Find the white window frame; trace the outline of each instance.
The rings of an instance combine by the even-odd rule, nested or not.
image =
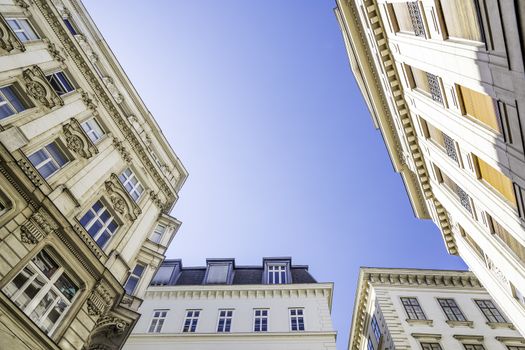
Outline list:
[[[304,308],[290,308],[289,311],[289,319],[290,331],[295,332],[301,332],[306,330],[305,317],[305,315]],[[291,321],[295,319],[297,327],[296,331],[293,328],[293,321]],[[298,329],[300,328],[300,324],[299,320],[302,319],[302,321],[303,329]],[[295,311],[296,315],[292,315],[292,311]],[[301,313],[299,316],[299,312]]]
[[[12,112],[12,114],[3,118],[0,118],[0,120],[1,120],[12,117],[12,116],[22,112],[29,108],[28,107],[26,101],[21,97],[15,84],[6,84],[8,85],[4,85],[0,86],[0,96],[3,101],[0,101],[0,106],[7,105]],[[5,95],[2,91],[3,88],[10,88],[12,92],[16,97],[24,109],[23,109],[19,111],[11,102]]]
[[[219,309],[218,312],[217,326],[216,329],[217,333],[230,333],[233,321],[233,317],[234,309]],[[221,321],[223,321],[222,326],[221,325]]]
[[[128,293],[127,289],[126,292],[129,295],[134,295],[136,290],[147,267],[147,265],[141,262],[137,262],[134,267],[131,271],[124,285],[125,290],[126,288],[131,279],[136,280],[136,283],[132,290]],[[138,268],[136,267],[142,267],[142,269],[138,275],[135,271]]]
[[[90,211],[94,216],[87,222],[85,226],[81,224],[84,228],[97,243],[98,244],[98,240],[106,230],[110,233],[110,236],[103,246],[98,245],[103,249],[107,245],[118,231],[120,224],[116,219],[104,202],[100,199],[98,199],[84,213],[79,221]],[[97,220],[102,222],[102,226],[93,237],[89,232],[89,230]],[[104,213],[104,210],[108,212],[111,218],[104,222],[100,219],[101,214]],[[113,222],[117,223],[117,227],[113,233],[109,229],[109,225]],[[102,207],[96,212],[93,208],[97,202],[100,202]]]
[[[254,310],[254,314],[253,331],[256,332],[268,332],[269,326],[269,309],[263,308],[257,308],[255,309]],[[266,329],[263,329],[263,320],[266,320]],[[257,320],[259,320],[259,330],[257,330]],[[257,311],[258,312],[262,313],[259,315],[257,315]],[[261,314],[266,311],[266,315]]]
[[[19,306],[22,311],[40,328],[48,335],[52,334],[63,319],[67,313],[70,307],[75,301],[80,291],[79,284],[71,278],[69,274],[66,274],[64,268],[48,250],[44,249],[36,254],[13,278],[3,289],[4,293],[16,304],[16,301],[23,293],[38,277],[46,282],[36,294],[32,300],[23,307]],[[37,256],[45,252],[58,267],[49,278],[48,278],[35,263],[34,261]],[[55,285],[59,278],[64,275],[77,287],[75,294],[70,301]],[[42,329],[43,323],[60,300],[65,304],[65,308],[52,326],[48,330]],[[17,277],[27,269],[33,273],[23,285],[12,294],[6,290]],[[47,296],[52,293],[56,295],[53,301],[47,307],[46,311],[42,314],[38,320],[33,319],[32,313]]]
[[[167,315],[169,311],[169,309],[155,309],[154,308],[152,317],[149,328],[148,329],[148,333],[160,333],[167,317]]]
[[[4,19],[10,28],[15,34],[20,41],[24,43],[32,41],[39,40],[40,38],[34,27],[29,19],[25,17],[9,17]],[[18,22],[18,26],[22,29],[15,29],[10,25],[10,21],[13,21]],[[32,33],[28,33],[23,25],[20,25],[20,21],[23,21],[27,23],[27,27],[31,32]],[[27,40],[23,40],[19,37],[18,33],[22,33],[28,38]]]
[[[144,192],[144,188],[139,179],[130,167],[124,169],[119,176],[119,179],[126,190],[134,201],[138,202],[142,196]],[[133,179],[135,179],[137,183],[133,184]],[[137,194],[138,196],[136,199],[133,194]],[[128,189],[127,186],[128,184],[132,187]],[[125,174],[128,170],[131,174]]]
[[[185,316],[182,327],[182,332],[185,333],[195,333],[197,330],[199,318],[202,311],[203,310],[197,309],[189,309],[185,310]],[[188,326],[188,328],[186,331],[186,324],[189,319],[190,322]],[[197,316],[195,316],[195,312],[198,312]],[[193,330],[191,329],[194,328]]]
[[[288,282],[287,268],[287,264],[280,264],[272,263],[267,265],[267,283],[270,284],[287,284]]]
[[[151,234],[149,239],[153,242],[159,244],[162,240],[167,230],[167,225],[161,224],[160,223],[156,225],[155,228]],[[158,237],[158,239],[157,239],[153,237]],[[162,228],[160,231],[159,228]]]
[[[68,94],[76,90],[74,85],[71,80],[68,76],[64,71],[57,71],[46,75],[46,78],[48,81],[53,78],[62,89],[62,93],[59,91],[55,91],[59,96],[63,96]],[[59,77],[60,73],[70,86],[71,90],[70,90],[65,86],[63,80]]]
[[[91,141],[95,144],[97,144],[104,137],[105,133],[100,124],[95,117],[92,117],[88,119],[81,123],[81,125],[84,131],[88,136]]]
[[[51,177],[67,165],[71,161],[68,155],[63,150],[59,143],[55,140],[55,141],[51,142],[40,148],[28,155],[28,159],[35,154],[41,151],[43,151],[47,157],[45,160],[37,164],[34,164],[31,162],[37,171],[46,179]],[[65,163],[61,166],[58,162],[53,156],[51,152],[46,148],[53,144],[65,159]],[[44,175],[40,173],[40,168],[49,163],[52,163],[56,168],[56,170],[45,177]]]

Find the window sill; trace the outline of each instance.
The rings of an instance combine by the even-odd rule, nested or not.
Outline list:
[[[426,325],[432,327],[433,325],[433,320],[428,320],[410,319],[406,319],[405,321],[411,326]]]
[[[474,324],[473,321],[461,321],[447,320],[446,322],[449,326],[453,328],[458,327],[465,327],[474,328]]]
[[[492,329],[502,329],[507,328],[513,330],[515,330],[515,326],[511,323],[505,322],[487,322],[486,324]]]

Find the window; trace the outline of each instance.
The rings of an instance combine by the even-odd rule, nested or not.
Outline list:
[[[421,343],[422,350],[442,350],[441,345],[440,347],[439,343]]]
[[[254,331],[257,332],[264,332],[268,331],[268,310],[266,309],[255,309],[254,312]]]
[[[395,15],[394,24],[395,30],[397,31],[414,34],[420,36],[425,37],[425,32],[422,18],[420,10],[417,1],[410,1],[408,2],[395,2],[391,4],[393,11]]]
[[[64,72],[56,72],[46,76],[46,77],[48,81],[56,93],[60,96],[68,93],[74,90],[75,89],[71,83],[66,76]]]
[[[145,269],[145,265],[137,263],[134,268],[125,284],[124,288],[127,294],[132,296],[136,288]]]
[[[456,162],[460,161],[459,160],[458,153],[456,149],[455,142],[452,138],[431,124],[421,119],[422,123],[421,123],[426,137],[431,140],[436,144],[440,146],[443,150],[450,158]]]
[[[28,106],[22,99],[17,89],[12,85],[7,85],[9,86],[0,87],[0,120],[8,117],[14,114],[19,113],[25,110]]]
[[[48,251],[42,250],[3,288],[3,292],[36,324],[47,334],[51,333],[67,311],[79,289],[78,287],[65,272],[63,267],[59,264],[56,261]]]
[[[465,349],[466,350],[485,350],[485,348],[480,344],[463,344]]]
[[[155,228],[153,232],[150,237],[150,240],[156,243],[159,243],[161,240],[166,230],[166,226],[161,224],[158,224]]]
[[[175,266],[168,266],[162,265],[158,268],[157,272],[151,282],[152,285],[165,285],[169,284],[170,281],[175,268]]]
[[[481,42],[484,41],[482,35],[480,22],[477,7],[477,0],[441,0],[440,2],[446,29],[448,36]]]
[[[510,350],[525,350],[525,346],[507,346],[507,349]]]
[[[102,129],[96,119],[96,118],[93,117],[83,122],[81,125],[83,129],[88,136],[92,142],[96,144],[102,137],[104,133]]]
[[[492,234],[496,236],[520,259],[525,262],[525,247],[509,232],[498,222],[494,218],[487,214],[487,216],[491,231]]]
[[[303,331],[305,330],[304,317],[304,309],[300,308],[295,308],[297,309],[291,309],[289,310],[291,331]]]
[[[148,332],[151,333],[160,333],[163,325],[165,321],[167,314],[169,310],[154,310],[153,315],[153,316]]]
[[[136,203],[141,196],[144,190],[143,186],[140,183],[136,176],[129,167],[123,171],[119,177],[122,184]]]
[[[371,323],[371,327],[375,336],[377,342],[379,342],[381,337],[381,331],[375,315],[372,318]]]
[[[78,33],[76,27],[71,20],[67,18],[63,18],[64,23],[72,35],[77,35]]]
[[[198,319],[200,314],[200,310],[187,310],[186,312],[186,316],[183,328],[183,332],[195,332],[197,327]]]
[[[458,185],[447,175],[442,172],[436,165],[435,169],[439,179],[440,183],[444,184],[449,190],[455,194],[460,203],[469,213],[473,213],[470,196]]]
[[[426,72],[417,68],[408,66],[407,72],[409,77],[412,81],[412,86],[417,90],[430,97],[435,101],[439,103],[443,103],[443,99],[440,86],[439,79],[436,75]]]
[[[470,116],[488,127],[494,131],[500,134],[500,129],[497,115],[492,97],[475,91],[459,85],[459,89],[463,108],[463,114]]]
[[[12,204],[11,203],[3,191],[0,188],[0,216],[1,216],[7,212],[10,208]]]
[[[267,269],[268,273],[268,283],[271,284],[285,284],[287,283],[286,272],[286,265],[268,265]]]
[[[206,278],[206,284],[222,284],[227,283],[228,279],[228,275],[230,268],[230,264],[226,263],[208,263],[207,273]]]
[[[479,179],[481,180],[495,190],[505,198],[512,206],[516,207],[517,205],[516,198],[514,193],[514,189],[512,181],[506,176],[496,169],[491,166],[487,163],[476,156],[474,156]]]
[[[403,297],[402,296],[401,301],[404,307],[408,317],[408,319],[413,320],[426,320],[426,317],[417,299],[418,298],[410,297]]]
[[[367,350],[374,350],[374,348],[372,340],[369,336],[368,339],[367,346]]]
[[[108,210],[99,199],[84,215],[80,220],[80,224],[87,230],[90,235],[102,249],[106,245],[110,238],[114,235],[117,230],[119,225]]]
[[[438,299],[438,302],[442,308],[448,319],[448,320],[453,321],[466,321],[465,317],[459,308],[454,299]]]
[[[65,154],[60,149],[56,142],[52,142],[44,147],[28,156],[28,158],[33,165],[40,174],[46,179],[48,178],[60,169],[66,165],[69,161]]]
[[[30,23],[28,19],[24,18],[6,18],[7,23],[21,42],[25,42],[40,39],[36,33]]]
[[[217,332],[230,332],[233,314],[233,310],[219,310],[219,316],[217,328]]]
[[[491,300],[475,300],[476,303],[486,318],[488,322],[495,323],[506,323],[507,321],[505,318]]]

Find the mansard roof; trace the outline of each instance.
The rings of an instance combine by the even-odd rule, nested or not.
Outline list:
[[[164,261],[150,284],[154,286],[172,286],[211,285],[251,285],[266,284],[265,279],[265,269],[268,264],[282,264],[287,266],[287,284],[297,284],[318,283],[312,275],[308,271],[308,265],[293,265],[290,257],[279,257],[277,258],[263,258],[262,265],[235,265],[235,259],[206,259],[207,266],[187,267],[183,267],[181,259],[168,259]],[[207,274],[209,266],[214,264],[218,264],[229,265],[228,276],[224,283],[207,283]]]

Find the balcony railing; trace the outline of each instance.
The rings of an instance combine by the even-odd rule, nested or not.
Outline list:
[[[444,132],[443,135],[444,147],[447,155],[456,162],[458,162],[458,155],[456,149],[454,140],[446,134]]]
[[[433,74],[426,72],[431,98],[435,101],[441,103],[442,105],[443,101],[443,100],[440,87],[439,84],[439,80],[437,76]]]
[[[425,37],[425,32],[424,25],[421,13],[417,1],[409,1],[411,2],[407,2],[407,5],[414,32],[416,36],[420,36]]]

